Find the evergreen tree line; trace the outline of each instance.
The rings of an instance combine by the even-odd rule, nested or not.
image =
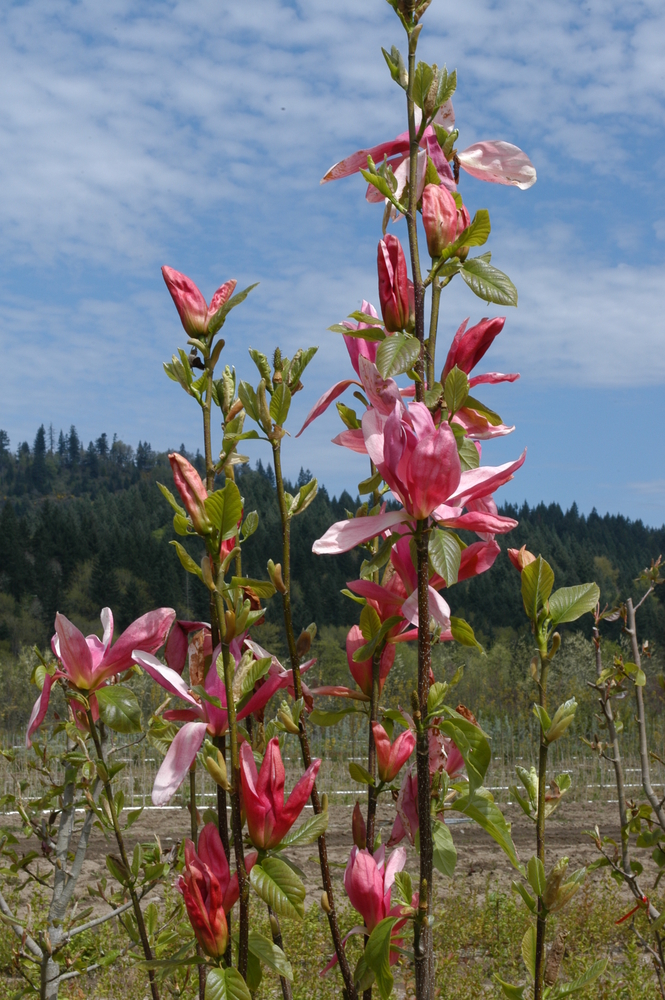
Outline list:
[[[7,434],[0,430],[0,495],[5,499],[0,514],[0,651],[17,653],[22,645],[47,645],[58,609],[88,631],[99,628],[99,608],[110,605],[120,629],[154,606],[173,606],[181,618],[208,619],[208,595],[200,582],[183,570],[169,542],[175,538],[170,509],[155,483],[173,484],[167,453],[155,453],[146,441],[135,449],[104,434],[84,448],[74,427],[58,436],[41,426],[31,447],[24,442],[12,453]],[[665,550],[665,528],[653,529],[620,516],[580,515],[575,504],[565,513],[558,504],[530,506],[505,506],[500,511],[519,520],[519,528],[499,541],[503,550],[525,544],[530,551],[543,554],[554,567],[558,586],[595,580],[601,588],[602,601],[611,604],[639,591],[634,582],[643,567]],[[346,492],[333,499],[321,485],[315,501],[292,522],[293,601],[296,625],[348,626],[358,620],[358,606],[340,593],[347,581],[357,577],[361,557],[357,552],[334,558],[313,556],[310,546],[334,522],[360,505]],[[519,576],[503,552],[485,575],[458,585],[447,594],[453,613],[470,621],[482,641],[491,643],[506,629],[524,631]],[[249,577],[266,578],[266,560],[281,561],[281,535],[272,468],[259,462],[256,468],[238,467],[238,484],[245,501],[245,513],[255,509],[260,515],[259,527],[243,546],[243,573]],[[649,599],[641,614],[641,632],[657,645],[665,639],[665,612],[661,593]],[[268,603],[267,618],[277,641],[282,613],[278,598]],[[195,559],[202,555],[199,539],[184,540]],[[297,482],[286,486],[292,492],[311,478],[311,472],[302,470]],[[182,444],[180,449],[203,474],[202,456],[187,454]],[[620,626],[606,626],[606,632],[617,639]],[[588,633],[591,623],[586,617],[579,626]]]

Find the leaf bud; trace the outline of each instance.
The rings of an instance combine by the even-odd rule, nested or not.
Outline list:
[[[543,896],[543,902],[548,911],[554,903],[558,894],[559,889],[567,872],[569,861],[568,857],[563,857],[554,865],[547,877],[545,892]]]
[[[553,987],[558,978],[561,965],[565,952],[565,944],[568,932],[559,928],[549,951],[545,971],[544,981],[546,986]]]
[[[552,636],[551,648],[547,659],[552,660],[556,654],[560,646],[561,642],[561,636],[558,632],[554,632]]]
[[[272,912],[269,917],[270,923],[271,931],[273,938],[279,937],[281,933],[281,929],[277,918]]]
[[[235,628],[236,622],[235,613],[230,610],[226,610],[224,617],[224,640],[227,645],[235,637]]]
[[[303,630],[298,638],[296,645],[296,651],[297,655],[301,660],[309,653],[312,643],[312,634],[307,630]]]
[[[207,554],[202,557],[200,566],[204,585],[211,591],[215,591],[215,585],[210,562],[210,558]]]
[[[329,804],[329,799],[327,793],[323,793],[321,797],[321,806],[323,813],[328,812]]]
[[[226,417],[227,422],[231,420],[243,409],[243,405],[240,399],[238,397],[233,403],[230,408]]]
[[[205,765],[208,772],[218,786],[229,792],[230,789],[227,772],[226,761],[221,753],[218,749],[216,761],[212,756],[205,757]]]
[[[365,849],[367,844],[366,829],[366,825],[360,808],[359,801],[356,801],[352,816],[352,834],[354,845],[360,849]]]
[[[545,737],[548,743],[554,742],[562,736],[571,724],[576,713],[577,705],[575,698],[572,698],[561,705],[557,710],[545,735]]]
[[[283,581],[281,563],[275,564],[272,560],[268,560],[267,566],[267,570],[271,581],[276,590],[282,594],[286,594],[286,588]]]
[[[277,714],[277,718],[288,732],[295,735],[299,735],[299,728],[295,723],[287,704],[284,701]]]
[[[266,433],[270,433],[272,429],[272,421],[267,400],[266,389],[266,384],[263,378],[259,384],[257,391],[257,401],[261,423]]]
[[[327,892],[323,891],[321,895],[321,899],[320,901],[321,907],[326,914],[330,914],[332,912],[328,897]]]

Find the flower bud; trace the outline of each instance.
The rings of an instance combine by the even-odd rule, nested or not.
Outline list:
[[[224,623],[225,627],[224,634],[224,640],[227,645],[234,637],[236,624],[235,613],[230,610],[226,610],[224,617]]]
[[[298,657],[302,659],[307,655],[310,650],[312,643],[312,633],[308,630],[303,630],[298,638],[296,645],[296,652]]]
[[[365,849],[367,841],[366,832],[366,825],[358,801],[356,801],[352,816],[352,834],[354,845],[360,849]]]
[[[559,739],[570,726],[576,713],[577,705],[575,698],[572,698],[561,705],[557,710],[545,735],[546,742],[551,743]]]
[[[230,421],[243,409],[243,405],[240,399],[238,397],[233,403],[230,408],[226,417],[226,421]]]
[[[323,793],[321,797],[321,808],[324,813],[328,812],[329,804],[329,799],[327,793]]]
[[[208,534],[213,529],[205,508],[205,502],[208,496],[207,491],[197,471],[185,457],[177,453],[171,453],[169,459],[173,474],[174,482],[195,530],[198,534]]]
[[[554,865],[547,877],[546,882],[546,888],[543,897],[543,902],[548,911],[555,902],[560,887],[567,872],[569,861],[568,857],[563,857]]]
[[[561,642],[561,635],[556,631],[552,636],[552,640],[551,647],[550,651],[548,655],[548,659],[553,659],[557,652],[560,646]]]
[[[281,929],[277,918],[272,912],[269,917],[270,922],[271,932],[273,939],[279,937],[281,934]]]
[[[205,554],[201,560],[201,567],[203,582],[206,587],[211,591],[215,591],[215,583],[213,578],[209,555]]]
[[[412,328],[415,321],[412,302],[410,302],[409,285],[405,256],[400,241],[389,233],[383,240],[379,241],[377,259],[380,303],[385,326],[388,333]]]
[[[264,379],[262,379],[257,390],[257,400],[260,419],[264,429],[268,434],[272,429],[272,421],[267,400],[266,389],[266,384]]]
[[[280,563],[274,564],[273,560],[268,560],[267,566],[267,570],[271,581],[279,593],[284,594],[286,593],[286,588],[283,581],[281,565]]]
[[[277,718],[288,732],[295,735],[299,735],[299,729],[294,721],[287,704],[283,702],[282,705],[277,714]]]
[[[443,185],[429,184],[424,187],[422,198],[422,217],[427,240],[428,250],[432,258],[439,257],[447,246],[455,240],[457,234],[458,220],[458,208],[452,195]]]
[[[507,551],[509,558],[514,567],[520,571],[520,574],[525,566],[535,561],[536,557],[526,549],[526,545],[524,545],[519,549],[509,548]]]
[[[321,895],[320,904],[321,902],[321,907],[326,914],[331,914],[331,908],[328,897],[327,892],[323,891]]]

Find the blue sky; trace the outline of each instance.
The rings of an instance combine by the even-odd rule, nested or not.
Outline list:
[[[261,285],[225,325],[226,358],[244,377],[255,378],[245,349],[321,345],[295,404],[294,425],[329,384],[350,371],[342,342],[325,329],[368,299],[377,301],[375,263],[382,209],[364,202],[364,184],[357,177],[321,187],[318,180],[332,163],[359,147],[388,139],[404,129],[403,94],[390,79],[379,47],[403,46],[403,31],[385,0],[256,0],[242,5],[203,0],[178,2],[23,0],[0,9],[0,357],[0,422],[15,447],[43,422],[59,429],[74,423],[85,442],[106,430],[133,444],[146,439],[157,449],[198,443],[197,408],[162,373],[161,364],[185,338],[158,269],[164,262],[192,276],[207,297],[228,277]],[[434,0],[425,18],[420,57],[459,70],[455,104],[461,149],[479,139],[504,138],[527,150],[538,171],[538,184],[526,192],[462,178],[461,191],[471,211],[486,206],[491,212],[493,262],[512,277],[521,295],[488,359],[490,368],[523,374],[514,386],[487,387],[483,398],[517,428],[512,436],[486,446],[483,459],[495,465],[528,448],[527,464],[496,499],[578,503],[582,511],[619,512],[655,525],[665,522],[664,420],[665,164],[665,8],[654,0],[549,3]],[[334,493],[366,477],[364,461],[329,443],[340,426],[334,409],[285,449],[287,472],[308,466]],[[455,281],[448,290],[439,338],[443,350],[462,318],[500,314]],[[393,230],[405,240],[403,221]]]

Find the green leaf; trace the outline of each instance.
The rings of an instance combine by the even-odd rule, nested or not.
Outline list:
[[[384,380],[401,374],[411,369],[416,362],[420,354],[420,343],[417,338],[406,333],[397,332],[382,341],[377,351],[375,364]]]
[[[175,513],[183,517],[187,517],[186,511],[176,500],[172,492],[165,486],[158,482],[158,487],[171,506]]]
[[[288,383],[291,392],[294,392],[300,381],[301,376],[308,365],[318,351],[318,347],[314,346],[304,350],[299,349],[294,356],[288,367],[288,372],[283,373]]]
[[[241,531],[243,539],[247,539],[257,530],[259,523],[259,514],[254,510],[247,514],[243,521]]]
[[[275,592],[275,588],[271,581],[257,580],[252,578],[238,577],[231,578],[231,587],[250,587],[260,599],[267,599],[273,596]]]
[[[471,800],[468,793],[453,801],[452,806],[453,810],[461,812],[473,819],[480,826],[495,840],[506,854],[515,868],[522,870],[512,839],[509,826],[488,789],[478,788]]]
[[[450,877],[454,874],[457,858],[457,853],[449,827],[438,819],[432,819],[433,860],[434,867],[443,874]]]
[[[253,660],[248,669],[242,678],[240,687],[240,691],[235,698],[236,703],[241,701],[245,696],[252,692],[256,683],[268,673],[272,662],[272,656],[267,656],[257,660]],[[236,680],[239,680],[237,673],[234,682],[234,690],[236,687]]]
[[[523,885],[516,881],[511,882],[512,891],[519,893],[525,904],[532,914],[537,914],[537,907],[536,900],[531,896]]]
[[[402,55],[396,47],[392,46],[390,54],[382,47],[382,51],[390,72],[392,79],[399,85],[406,90],[408,86],[408,75]]]
[[[387,338],[384,330],[377,326],[357,329],[349,328],[342,324],[335,324],[328,328],[330,331],[366,340],[370,342],[380,342]],[[374,318],[370,317],[374,323],[380,323],[381,321]],[[352,317],[357,314],[351,314]]]
[[[489,213],[486,209],[479,209],[475,214],[471,224],[460,235],[455,241],[455,247],[471,247],[484,245],[486,243],[491,231],[491,227]]]
[[[403,871],[395,873],[395,887],[402,900],[407,906],[411,906],[413,893],[412,880],[410,875],[407,871]]]
[[[467,374],[456,366],[448,373],[444,388],[444,397],[451,417],[455,413],[463,406],[468,396],[469,382]]]
[[[450,587],[457,583],[461,557],[461,552],[459,544],[455,535],[438,528],[431,531],[428,550],[429,560],[433,569],[446,582],[446,587]]]
[[[261,864],[254,864],[250,874],[250,882],[257,894],[280,916],[304,919],[304,909],[305,887],[301,880],[285,862],[278,858],[266,857]]]
[[[211,521],[220,534],[222,540],[226,540],[236,535],[238,522],[242,519],[243,504],[238,487],[233,481],[228,480],[222,490],[216,491],[205,500],[206,511]]]
[[[390,946],[392,929],[397,920],[397,917],[386,917],[377,924],[370,935],[365,947],[364,956],[366,964],[375,973],[376,981],[382,1000],[388,1000],[393,988],[394,981],[390,966]]]
[[[246,412],[255,423],[260,423],[260,419],[257,400],[256,393],[251,384],[245,381],[241,381],[238,388],[238,396]]]
[[[421,61],[417,65],[414,77],[413,88],[413,99],[415,104],[422,110],[434,78],[434,72],[431,66]]]
[[[327,810],[312,816],[303,822],[297,830],[291,829],[282,840],[280,846],[285,847],[311,843],[318,839],[327,830],[329,818]]]
[[[502,423],[502,419],[498,414],[487,407],[484,403],[469,395],[464,404],[466,408],[469,408],[474,410],[486,419],[491,426],[498,426]]]
[[[355,761],[351,761],[348,766],[349,772],[352,779],[362,784],[374,786],[375,782],[374,779],[367,770]]]
[[[521,952],[527,970],[532,979],[535,980],[536,952],[536,926],[530,925],[524,935],[521,944]]]
[[[425,405],[430,409],[434,409],[440,400],[443,392],[443,387],[440,382],[435,382],[432,387],[425,392],[424,397]]]
[[[558,986],[549,994],[550,1000],[556,1000],[560,997],[568,996],[580,990],[603,974],[607,965],[608,959],[601,959],[595,963],[579,978],[571,982]]]
[[[526,985],[520,986],[514,986],[503,981],[499,976],[495,974],[494,979],[501,987],[505,996],[510,1000],[523,1000],[524,992]]]
[[[546,886],[546,878],[544,866],[542,862],[535,854],[529,861],[527,865],[527,877],[530,885],[536,895],[540,897],[544,895]]]
[[[263,378],[268,386],[272,386],[272,378],[270,366],[266,355],[263,353],[255,349],[249,348],[249,353],[259,372],[260,377]]]
[[[318,489],[318,480],[314,478],[300,488],[296,501],[291,511],[291,515],[295,516],[303,512],[310,505],[317,495]]]
[[[458,441],[458,452],[462,471],[469,471],[479,467],[480,463],[480,457],[477,449],[474,443],[471,439],[465,437]]]
[[[262,983],[263,977],[261,962],[250,950],[247,957],[247,962],[246,983],[253,997],[256,992]]]
[[[446,707],[445,711],[450,717],[438,725],[441,732],[452,738],[464,759],[469,781],[469,794],[473,795],[475,789],[480,787],[491,761],[491,749],[488,739],[480,728],[451,709]]]
[[[254,930],[249,930],[249,949],[259,960],[289,981],[293,981],[293,973],[291,965],[282,949],[265,936]]]
[[[436,110],[449,100],[450,100],[456,90],[457,78],[455,69],[449,74],[445,66],[440,70],[436,103]]]
[[[322,727],[329,727],[337,725],[347,715],[357,711],[356,707],[350,706],[337,711],[327,711],[318,709],[314,709],[309,716],[309,721],[313,724]]]
[[[435,715],[437,710],[442,703],[448,689],[448,684],[444,682],[436,682],[429,687],[427,702],[427,712],[430,716]]]
[[[202,579],[202,572],[200,567],[189,554],[185,548],[177,540],[172,540],[169,544],[173,545],[176,549],[180,562],[186,571],[195,575]]]
[[[283,382],[278,384],[274,391],[270,404],[270,414],[276,425],[282,426],[287,418],[291,403],[291,393],[286,383]]]
[[[359,627],[364,638],[369,641],[380,633],[381,627],[381,620],[375,608],[368,604],[361,613]]]
[[[554,582],[554,574],[550,565],[539,555],[536,560],[524,567],[521,574],[521,590],[526,613],[530,620],[535,622],[541,610],[550,596]]]
[[[212,968],[208,970],[205,991],[205,1000],[251,1000],[251,995],[246,983],[239,971],[232,967],[224,969]]]
[[[550,596],[550,615],[553,626],[563,623],[575,621],[584,614],[594,610],[600,599],[600,592],[598,587],[594,582],[581,585],[560,588]]]
[[[477,258],[470,258],[462,263],[460,269],[463,279],[475,294],[486,301],[505,306],[517,306],[518,296],[516,288],[507,276],[492,265]]]
[[[372,493],[379,488],[382,481],[381,473],[377,471],[375,474],[358,484],[358,490],[359,494],[364,495]]]
[[[368,155],[368,165],[369,169],[360,169],[360,173],[367,182],[373,186],[382,194],[384,198],[388,198],[392,203],[399,207],[399,210],[403,215],[405,210],[395,198],[392,190],[387,180],[380,174],[376,172],[376,166]],[[352,330],[348,332],[353,334]]]
[[[546,710],[541,705],[534,704],[533,709],[534,714],[538,719],[541,725],[542,730],[545,735],[550,728],[551,724],[551,720]]]
[[[208,322],[208,335],[216,333],[221,327],[230,311],[245,300],[250,292],[257,286],[258,282],[251,285],[242,291],[233,296],[226,302],[219,309]]]
[[[400,616],[390,616],[381,626],[379,632],[375,634],[367,644],[361,647],[354,652],[353,657],[354,662],[363,662],[369,659],[373,656],[375,650],[384,637],[390,630],[402,620]],[[366,604],[365,608],[369,607]]]
[[[95,692],[99,707],[99,715],[103,722],[115,731],[123,733],[133,733],[141,731],[141,710],[135,694],[128,688],[123,685],[116,684],[102,687]]]
[[[454,640],[462,645],[470,647],[474,647],[483,653],[483,649],[476,639],[473,629],[470,624],[463,619],[459,618],[451,617],[451,630]]]

